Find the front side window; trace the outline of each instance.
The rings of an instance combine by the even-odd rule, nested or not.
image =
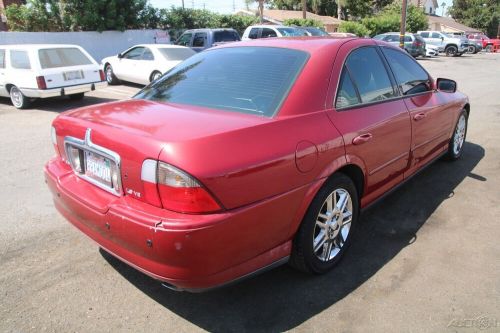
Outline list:
[[[429,33],[427,32],[421,32],[420,35],[424,38],[428,38],[429,37]]]
[[[10,62],[12,67],[18,69],[31,69],[31,66],[29,58],[28,53],[27,51],[12,50],[11,52],[10,50]]]
[[[196,54],[165,74],[162,78],[148,86],[138,93],[135,98],[171,103],[204,107],[228,111],[271,117],[276,113],[303,67],[308,58],[308,53],[292,49],[265,47],[234,47],[228,48],[214,49]]]
[[[40,49],[38,53],[40,64],[42,69],[51,68],[67,67],[70,66],[87,65],[92,64],[91,60],[77,48],[52,48],[48,49]]]
[[[434,32],[433,34],[432,32],[431,38],[439,38],[440,39],[442,37],[441,34]]]
[[[402,91],[403,95],[411,95],[426,92],[431,90],[429,76],[425,70],[411,57],[401,51],[387,48],[383,48],[383,52],[386,57],[391,68]]]
[[[207,38],[207,34],[205,33],[195,33],[193,41],[193,47],[204,47]]]
[[[264,38],[277,37],[277,36],[276,32],[272,29],[268,28],[264,28],[262,29],[261,38]]]
[[[256,39],[258,38],[258,34],[259,28],[252,28],[249,33],[248,38],[252,39]]]
[[[4,49],[0,49],[0,68],[5,68],[5,51]]]
[[[362,47],[352,52],[349,56],[346,62],[346,66],[350,72],[353,82],[359,93],[362,103],[368,103],[385,100],[396,96],[397,95],[393,88],[392,84],[386,69],[376,49],[372,47]]]
[[[152,61],[154,60],[154,56],[152,52],[149,48],[145,48],[144,52],[142,56],[142,60]]]
[[[131,60],[140,60],[144,51],[144,47],[138,47],[131,49],[131,50],[124,54],[123,58]]]
[[[186,33],[182,35],[181,36],[176,42],[177,45],[185,46],[189,46],[191,41],[192,33]]]

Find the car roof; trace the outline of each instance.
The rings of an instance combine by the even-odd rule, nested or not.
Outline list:
[[[130,48],[139,47],[143,47],[160,48],[187,48],[187,47],[179,45],[169,44],[139,44],[132,46]]]
[[[81,46],[73,44],[8,44],[4,45],[0,45],[0,47],[5,48],[14,48],[31,49],[52,48],[61,48],[74,47],[81,48]]]
[[[230,47],[252,46],[284,48],[300,50],[308,52],[313,52],[320,49],[324,49],[337,48],[348,41],[358,39],[357,37],[348,37],[338,38],[330,36],[302,36],[298,37],[264,38],[225,44],[214,48],[215,49]]]
[[[301,27],[287,26],[283,25],[279,25],[267,24],[269,25],[263,24],[259,24],[261,25],[252,25],[247,28],[247,29],[250,28],[303,28]]]
[[[231,28],[201,28],[197,29],[189,29],[183,32],[199,32],[216,31],[235,31],[235,29]]]

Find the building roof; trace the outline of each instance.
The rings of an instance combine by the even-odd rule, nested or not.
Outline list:
[[[264,20],[274,23],[278,24],[282,24],[286,19],[302,19],[302,11],[286,10],[278,10],[264,9],[263,14]],[[318,15],[307,11],[306,16],[307,19],[312,19],[317,20],[321,22],[325,25],[329,24],[338,25],[343,21],[330,16],[326,16]],[[236,13],[238,14],[251,15],[255,15],[255,13],[250,11],[241,10]]]
[[[428,21],[430,26],[434,25],[432,24],[438,24],[442,26],[441,30],[446,32],[447,28],[454,31],[469,32],[480,32],[482,31],[467,26],[463,24],[456,22],[453,18],[431,15],[427,15]]]

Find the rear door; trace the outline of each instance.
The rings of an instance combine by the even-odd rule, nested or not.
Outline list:
[[[91,60],[89,56],[84,53],[77,47],[52,47],[48,48],[43,48],[35,51],[40,65],[40,74],[44,77],[48,89],[96,82],[100,81],[99,67]]]
[[[340,79],[334,101],[334,111],[328,113],[333,123],[342,134],[344,138],[347,159],[349,163],[359,164],[364,170],[366,177],[365,191],[361,205],[367,204],[403,179],[403,173],[408,164],[411,139],[411,126],[408,111],[396,88],[387,66],[376,46],[363,46],[354,50],[349,54],[344,63],[341,57],[352,49],[352,42],[345,44],[341,47],[335,63],[332,81],[337,82],[340,73]],[[368,43],[359,39],[356,43]]]
[[[429,75],[413,58],[402,52],[386,47],[382,47],[383,52],[394,74],[405,103],[410,113],[412,128],[411,159],[411,167],[408,176],[421,166],[431,160],[442,152],[444,147],[448,141],[448,137],[451,130],[452,122],[452,114],[446,106],[447,101],[447,97],[444,93],[433,90],[433,84]]]

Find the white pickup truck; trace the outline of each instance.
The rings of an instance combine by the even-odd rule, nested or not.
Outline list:
[[[418,31],[418,34],[424,39],[427,44],[430,44],[438,47],[439,52],[444,52],[448,56],[460,56],[468,50],[469,42],[466,38],[453,36],[447,34],[439,31]]]
[[[0,45],[0,96],[9,97],[16,108],[20,109],[27,108],[33,99],[61,96],[68,96],[72,99],[80,99],[84,97],[84,93],[107,85],[103,72],[97,62],[82,48],[76,45],[57,45],[28,44],[24,45]]]

